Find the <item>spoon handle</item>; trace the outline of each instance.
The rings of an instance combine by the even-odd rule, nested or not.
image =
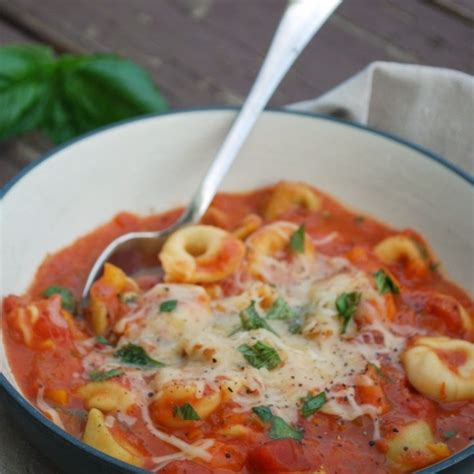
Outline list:
[[[277,87],[303,49],[314,35],[343,0],[290,0],[277,29],[266,57],[250,92],[232,126],[189,205],[179,220],[179,224],[191,222],[198,222],[206,211],[217,191],[222,181],[262,111]]]

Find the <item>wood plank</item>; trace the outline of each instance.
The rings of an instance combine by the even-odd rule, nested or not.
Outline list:
[[[5,22],[0,19],[0,45],[11,43],[17,43],[22,44],[27,43],[31,43],[32,39],[22,33],[17,29]]]
[[[150,68],[173,106],[191,106],[239,102],[247,92],[255,76],[284,4],[286,0],[249,0],[208,2],[208,10],[201,16],[196,14],[196,2],[183,2],[160,0],[152,2],[145,0],[103,0],[94,2],[86,1],[43,0],[40,4],[32,0],[18,0],[14,3],[0,0],[1,9],[9,12],[29,27],[41,32],[41,36],[56,44],[64,44],[63,38],[88,50],[117,51]],[[326,25],[298,62],[294,70],[286,79],[272,101],[273,106],[318,95],[356,72],[374,59],[407,60],[411,58],[365,37],[342,22],[332,22]],[[199,1],[200,7],[207,2]]]
[[[457,69],[470,73],[474,72],[473,55],[473,29],[466,23],[422,0],[387,0],[374,2],[370,0],[345,1],[338,12],[342,17],[361,28],[411,54],[420,63],[430,65]]]
[[[474,23],[474,2],[471,0],[427,0],[435,5],[454,15],[467,21],[472,26]]]

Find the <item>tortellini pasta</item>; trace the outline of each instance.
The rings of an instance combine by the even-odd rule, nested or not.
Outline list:
[[[422,250],[423,247],[410,237],[403,235],[397,235],[388,237],[383,240],[374,248],[374,252],[381,261],[387,264],[393,264],[402,261],[406,261],[410,268],[417,274],[421,274],[426,272],[429,258],[428,254],[424,255]]]
[[[285,221],[275,221],[277,222],[265,225],[249,236],[246,241],[247,251],[247,258],[250,273],[265,280],[265,273],[266,261],[270,258],[275,258],[280,257],[282,252],[289,251],[291,236],[298,230],[298,226],[293,223]],[[314,246],[309,238],[305,238],[304,241],[303,255],[308,258],[312,257],[314,253]]]
[[[204,225],[195,225],[180,229],[171,235],[165,243],[159,256],[165,272],[165,279],[169,282],[207,283],[218,281],[232,274],[238,267],[244,255],[245,250],[244,245],[239,239],[230,233],[216,227]]]
[[[310,187],[301,183],[287,182],[280,182],[274,189],[264,209],[264,217],[268,220],[273,220],[283,213],[296,209],[316,210],[321,207],[321,200]]]
[[[181,406],[186,403],[190,404],[201,420],[207,418],[219,405],[221,401],[221,391],[213,391],[207,392],[198,398],[196,395],[196,386],[192,384],[187,385],[178,383],[169,383],[161,388],[150,406],[150,414],[154,422],[160,425],[172,428],[178,428],[190,425],[196,421],[184,419],[176,414],[175,408]]]
[[[425,421],[419,420],[408,424],[399,429],[397,434],[388,440],[388,445],[387,456],[390,461],[395,464],[397,468],[403,472],[423,467],[429,464],[434,463],[450,455],[450,450],[444,443],[435,441],[433,434],[430,427]]]
[[[409,381],[418,391],[430,398],[440,401],[449,402],[474,399],[474,344],[467,341],[445,337],[419,337],[414,342],[402,355],[402,361]]]
[[[108,412],[114,410],[124,411],[136,401],[133,393],[118,383],[113,381],[104,381],[102,382],[91,382],[80,387],[76,392],[79,397],[82,398],[87,409],[95,408],[104,412]]]
[[[83,441],[89,445],[107,454],[120,460],[136,466],[142,466],[143,462],[138,451],[123,439],[120,444],[115,438],[107,427],[104,415],[100,410],[93,408],[89,411],[87,422],[83,436]]]

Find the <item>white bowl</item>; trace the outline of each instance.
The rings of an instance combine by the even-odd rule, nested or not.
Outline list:
[[[26,290],[37,268],[48,252],[58,250],[123,210],[144,214],[161,211],[186,203],[203,175],[235,114],[234,110],[199,110],[182,112],[130,121],[81,138],[57,150],[24,172],[5,188],[2,203],[1,281],[3,294],[20,293]],[[225,191],[243,191],[284,179],[306,181],[350,206],[398,228],[413,227],[428,239],[450,277],[469,291],[473,289],[474,222],[472,218],[473,188],[471,178],[432,154],[382,133],[326,118],[292,112],[270,111],[264,113],[222,186]],[[5,377],[15,385],[0,341],[0,364]]]

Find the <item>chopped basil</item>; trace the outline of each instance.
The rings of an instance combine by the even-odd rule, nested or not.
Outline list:
[[[438,271],[440,264],[440,262],[431,262],[429,265],[429,270],[434,273]]]
[[[373,274],[378,290],[380,294],[384,294],[388,292],[395,293],[399,293],[400,291],[399,287],[395,284],[388,274],[383,269],[379,269],[378,271]]]
[[[367,365],[368,367],[372,367],[375,371],[378,376],[388,382],[392,382],[390,378],[385,374],[382,371],[377,365],[370,362],[368,362]]]
[[[281,362],[278,352],[272,347],[259,341],[255,345],[251,346],[244,344],[238,347],[238,349],[252,366],[259,369],[263,367],[267,368],[269,370],[276,368]]]
[[[414,242],[418,249],[422,258],[425,260],[429,260],[430,255],[429,254],[428,250],[425,244],[417,240],[413,239],[410,239]]]
[[[116,368],[117,369],[113,369],[106,371],[98,371],[94,370],[89,373],[89,376],[90,380],[95,381],[104,381],[122,375],[123,372],[120,369]]]
[[[269,431],[269,437],[273,439],[289,438],[297,440],[301,440],[303,436],[303,431],[292,427],[284,420],[278,416],[273,416],[271,422],[271,427]]]
[[[303,417],[307,418],[313,414],[323,406],[327,401],[326,392],[322,392],[315,396],[309,395],[302,399],[303,403],[302,412]]]
[[[173,409],[173,416],[182,418],[183,420],[187,420],[198,421],[201,419],[199,415],[195,410],[192,405],[188,403],[184,403],[183,405],[179,406],[175,406]]]
[[[360,215],[359,215],[354,218],[355,223],[359,224],[364,222],[365,221],[365,217]]]
[[[442,439],[446,441],[457,435],[457,431],[455,430],[449,430],[451,431],[446,431],[442,433]]]
[[[171,312],[175,310],[177,306],[177,300],[173,299],[175,300],[171,300],[163,301],[160,305],[160,312]]]
[[[60,295],[61,301],[61,306],[66,310],[72,313],[75,313],[76,303],[73,294],[70,290],[61,286],[57,285],[52,285],[47,288],[42,292],[42,296],[48,298],[56,294]]]
[[[342,317],[342,321],[341,334],[345,334],[348,325],[351,319],[355,313],[361,297],[361,293],[357,292],[351,292],[349,293],[343,293],[336,298],[335,304],[338,314]]]
[[[114,353],[115,357],[119,357],[121,361],[125,363],[147,367],[162,367],[165,365],[158,361],[151,358],[143,348],[135,344],[129,343],[118,350]]]
[[[261,420],[265,422],[271,420],[273,415],[272,414],[271,409],[267,406],[256,406],[258,407],[253,407],[252,410]]]
[[[232,335],[240,330],[240,329],[248,331],[262,328],[267,330],[278,336],[278,335],[271,327],[266,321],[266,320],[259,315],[255,307],[255,301],[252,300],[249,306],[244,310],[240,314],[241,328],[237,328],[229,335]]]
[[[98,335],[100,336],[96,336],[96,341],[101,344],[104,345],[112,345],[104,336]]]
[[[267,422],[271,422],[271,426],[269,432],[269,437],[273,439],[290,438],[298,440],[301,440],[303,436],[303,432],[301,430],[291,427],[285,420],[278,416],[273,415],[269,406],[259,406],[257,407],[253,407],[252,410],[262,421]]]
[[[288,304],[282,297],[278,297],[273,304],[267,313],[265,318],[272,320],[272,319],[281,320],[286,320],[294,318],[296,315],[296,313]]]
[[[302,225],[291,235],[289,243],[291,250],[297,253],[304,253],[305,247],[305,230],[304,225]]]

